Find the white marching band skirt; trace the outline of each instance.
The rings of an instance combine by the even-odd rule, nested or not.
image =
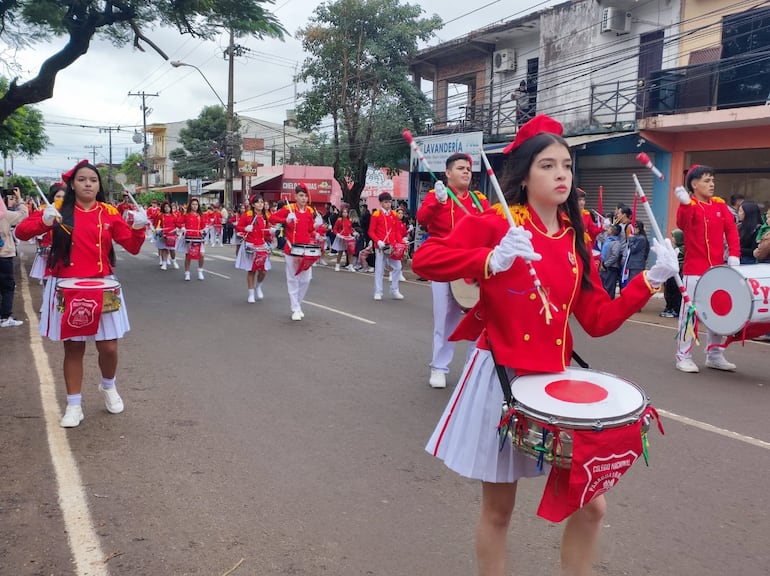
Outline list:
[[[538,471],[536,459],[518,450],[512,449],[509,438],[500,450],[497,428],[502,416],[503,393],[490,351],[477,349],[466,364],[460,379],[426,447],[426,451],[442,460],[447,467],[465,477],[493,483],[512,483],[523,477],[533,477],[550,472],[550,465],[544,463],[542,471]]]
[[[119,297],[121,305],[119,310],[101,314],[97,335],[73,337],[72,341],[96,341],[111,340],[123,337],[130,329],[123,289],[121,285]],[[56,288],[59,278],[49,277],[43,291],[43,300],[39,330],[41,335],[55,341],[61,341],[60,333],[62,314],[57,307]],[[104,278],[117,280],[113,274]]]
[[[240,243],[235,263],[235,268],[240,270],[251,271],[254,255],[246,253],[246,243]],[[271,270],[271,264],[269,254],[265,264],[265,271]],[[268,243],[260,247],[260,248],[271,252],[271,247]]]

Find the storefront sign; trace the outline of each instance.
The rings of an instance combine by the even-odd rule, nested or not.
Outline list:
[[[466,133],[419,137],[415,138],[415,141],[422,151],[431,169],[435,174],[440,175],[444,173],[446,159],[451,155],[457,152],[467,154],[472,158],[472,171],[481,172],[481,159],[480,152],[483,142],[483,131]],[[429,172],[412,150],[410,164],[412,172]]]
[[[293,201],[295,187],[300,183],[304,183],[307,187],[310,198],[310,202],[319,202],[319,197],[323,197],[320,201],[328,201],[332,191],[332,184],[331,179],[309,179],[287,178],[284,177],[282,183],[281,198],[289,197]]]

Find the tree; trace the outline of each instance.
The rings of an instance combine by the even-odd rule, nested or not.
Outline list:
[[[186,126],[179,131],[179,140],[183,147],[172,150],[169,154],[169,158],[173,161],[176,174],[182,178],[191,179],[197,178],[210,179],[218,178],[223,170],[225,158],[227,126],[225,110],[219,106],[204,107],[198,118],[187,122]],[[241,144],[238,132],[240,125],[238,118],[233,118],[233,138],[231,143],[232,157],[240,157],[239,149]]]
[[[0,153],[4,159],[13,156],[26,156],[30,158],[43,152],[50,143],[44,129],[43,115],[37,109],[27,106],[23,106],[12,112],[0,126]],[[7,79],[0,77],[0,94],[6,94],[9,86]]]
[[[133,153],[128,155],[121,165],[119,172],[125,174],[127,178],[127,184],[133,184],[138,186],[142,185],[144,172],[143,167],[144,159],[142,153]]]
[[[357,206],[364,186],[368,163],[397,169],[396,164],[378,164],[387,158],[391,161],[394,153],[378,146],[380,154],[373,154],[375,134],[387,134],[386,143],[397,146],[402,157],[408,155],[408,146],[400,140],[400,132],[407,127],[419,131],[430,112],[429,103],[418,87],[408,79],[408,66],[416,54],[418,41],[429,39],[441,25],[441,19],[436,15],[426,19],[419,18],[422,12],[419,6],[400,3],[396,0],[339,0],[316,8],[308,26],[298,31],[305,51],[310,54],[297,77],[313,86],[304,95],[304,102],[298,106],[297,117],[300,127],[308,131],[319,128],[323,121],[331,120],[333,157],[332,165],[343,190],[343,199],[351,205]],[[389,118],[387,114],[398,110],[398,116]]]
[[[273,4],[274,0],[181,1],[129,0],[114,1],[93,0],[16,0],[0,2],[0,39],[13,48],[27,47],[48,41],[51,37],[69,37],[67,44],[42,64],[36,77],[20,84],[15,79],[11,81],[8,91],[0,98],[0,123],[22,106],[52,98],[56,75],[86,53],[94,36],[98,34],[107,38],[119,48],[131,42],[142,51],[142,44],[148,45],[168,61],[166,54],[144,34],[144,29],[154,27],[158,24],[175,27],[180,33],[211,40],[224,30],[234,30],[236,37],[244,36],[283,38],[285,30],[274,15],[265,9],[264,4]]]

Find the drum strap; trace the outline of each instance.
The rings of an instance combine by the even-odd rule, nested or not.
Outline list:
[[[505,367],[498,363],[492,348],[491,341],[487,335],[487,343],[493,362],[495,366],[495,370],[498,376],[506,403],[510,407],[514,406],[515,399],[513,395],[508,376]]]
[[[572,358],[579,364],[581,368],[587,369],[591,368],[590,367],[586,361],[573,350],[572,353]]]

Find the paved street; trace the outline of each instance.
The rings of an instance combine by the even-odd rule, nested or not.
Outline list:
[[[108,414],[96,389],[99,378],[93,345],[87,350],[83,424],[72,430],[60,429],[51,399],[63,407],[62,345],[34,338],[41,287],[26,281],[17,287],[16,316],[26,321],[22,328],[0,330],[3,366],[0,381],[0,439],[2,482],[0,489],[0,575],[17,576],[300,575],[467,576],[475,573],[473,540],[481,487],[452,473],[422,450],[460,375],[464,346],[458,349],[446,391],[427,387],[432,328],[430,284],[411,280],[401,286],[406,300],[373,302],[373,275],[315,267],[301,322],[291,322],[282,258],[274,258],[261,302],[247,305],[245,272],[234,269],[234,247],[207,248],[205,281],[183,282],[181,270],[159,271],[153,244],[147,243],[138,258],[119,250],[118,275],[125,292],[132,329],[120,345],[118,385],[127,407],[121,415]],[[643,575],[754,576],[770,573],[770,522],[767,491],[770,450],[768,344],[753,342],[729,347],[727,357],[739,366],[734,375],[706,369],[692,376],[673,369],[674,320],[659,318],[663,300],[654,300],[615,334],[594,340],[575,327],[576,349],[594,368],[624,376],[645,388],[661,414],[666,434],[651,433],[651,466],[638,462],[611,493],[596,573],[605,576]],[[509,540],[511,574],[533,576],[556,575],[561,529],[534,516],[545,481],[522,481]],[[25,279],[34,250],[24,244],[22,266]],[[694,358],[703,367],[703,347]]]

